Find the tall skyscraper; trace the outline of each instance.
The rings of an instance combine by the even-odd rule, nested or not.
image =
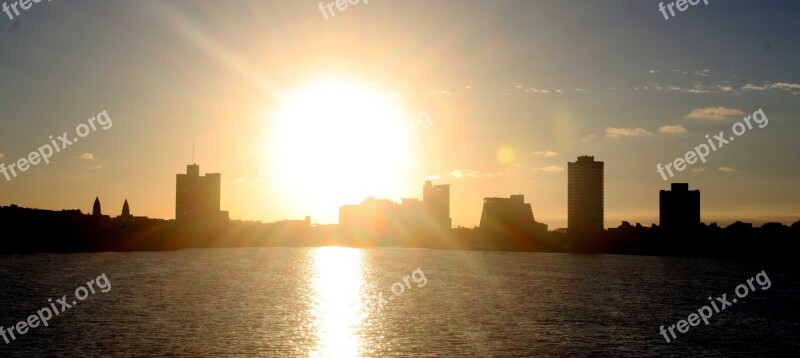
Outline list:
[[[208,173],[203,176],[199,176],[199,166],[195,164],[187,165],[187,174],[176,174],[176,220],[181,221],[214,221],[222,219],[227,220],[227,212],[220,211],[221,183],[221,173]]]
[[[450,184],[438,185],[432,185],[432,181],[426,181],[423,190],[423,204],[427,210],[432,219],[442,227],[448,229],[452,228],[450,213]]]
[[[588,235],[603,231],[604,227],[604,162],[595,161],[593,156],[579,156],[576,162],[568,162],[568,230],[571,234]]]
[[[689,183],[672,183],[671,187],[671,191],[664,190],[660,190],[659,195],[659,224],[662,228],[675,229],[684,229],[691,228],[700,224],[700,190],[689,190]]]

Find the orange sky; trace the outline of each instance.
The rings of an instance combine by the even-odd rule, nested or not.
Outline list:
[[[110,214],[117,214],[127,197],[134,215],[174,218],[175,175],[191,162],[193,140],[201,172],[222,172],[222,207],[234,219],[273,221],[311,216],[315,223],[336,223],[339,205],[355,203],[370,195],[387,198],[420,197],[425,178],[451,185],[453,225],[477,226],[483,197],[524,194],[537,219],[555,228],[566,226],[566,163],[584,154],[605,162],[606,226],[618,226],[621,220],[657,222],[658,190],[670,187],[656,171],[656,164],[672,161],[719,131],[730,132],[732,124],[761,107],[769,118],[769,126],[753,129],[671,179],[701,190],[703,221],[795,221],[800,218],[797,143],[800,83],[796,65],[800,51],[790,36],[797,7],[754,10],[734,4],[729,12],[695,9],[667,22],[652,6],[633,2],[569,5],[560,2],[448,3],[378,1],[352,7],[326,20],[313,1],[172,3],[139,1],[92,4],[51,3],[30,9],[0,35],[0,75],[4,84],[0,90],[0,162],[9,165],[56,137],[106,110],[114,126],[96,131],[9,181],[0,178],[0,204],[52,209],[75,208],[88,212],[96,195]],[[431,117],[431,128],[412,130],[414,116],[423,111]],[[732,31],[724,24],[744,23]]]

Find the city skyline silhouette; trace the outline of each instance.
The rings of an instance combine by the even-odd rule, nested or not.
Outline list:
[[[21,229],[30,226],[41,227],[32,231],[37,239],[22,242],[6,241],[0,252],[170,250],[195,247],[309,246],[339,245],[357,247],[375,247],[388,246],[466,250],[491,250],[520,251],[735,257],[741,255],[780,257],[800,246],[800,219],[788,225],[773,222],[758,226],[739,221],[725,227],[701,222],[701,190],[689,190],[689,183],[672,183],[671,190],[659,190],[659,225],[644,226],[623,221],[616,227],[603,228],[604,178],[604,163],[584,154],[569,164],[569,227],[548,230],[548,225],[535,219],[533,205],[525,202],[524,195],[484,198],[480,224],[472,228],[452,227],[450,185],[424,182],[420,198],[405,198],[398,203],[385,199],[369,197],[359,203],[340,205],[339,223],[330,225],[313,225],[310,215],[301,220],[287,218],[276,222],[260,223],[230,219],[228,211],[221,210],[221,173],[200,174],[200,166],[195,163],[186,166],[186,173],[175,175],[175,219],[168,220],[133,215],[127,197],[118,216],[104,214],[99,196],[95,197],[91,213],[83,215],[80,210],[51,211],[21,208],[15,205],[0,207],[0,224]],[[728,247],[721,251],[717,246],[720,239],[728,240]],[[65,235],[67,240],[49,239]]]
[[[5,113],[0,121],[0,162],[10,165],[67,131],[71,142],[78,126],[105,109],[114,120],[113,127],[90,134],[9,181],[0,180],[0,203],[56,210],[62,208],[92,209],[85,198],[99,195],[114,203],[135,197],[137,215],[170,219],[174,213],[167,177],[182,171],[192,156],[190,143],[196,141],[196,158],[208,172],[224,172],[222,205],[235,219],[269,221],[310,216],[318,223],[337,223],[339,205],[357,203],[370,196],[398,201],[417,194],[419,183],[428,180],[453,184],[452,225],[470,227],[479,224],[483,198],[522,194],[533,203],[537,219],[554,228],[567,228],[567,163],[580,155],[593,155],[608,163],[604,217],[607,227],[623,221],[658,223],[657,191],[669,187],[655,167],[678,158],[724,129],[729,137],[733,125],[761,107],[770,120],[769,126],[753,129],[700,162],[670,177],[670,182],[687,182],[704,191],[703,221],[729,224],[736,221],[792,223],[799,214],[800,188],[793,184],[800,171],[790,133],[796,132],[798,78],[792,66],[797,57],[790,33],[777,26],[757,31],[746,26],[723,32],[730,23],[791,23],[792,4],[734,4],[733,20],[703,5],[666,22],[646,4],[624,3],[615,12],[600,4],[516,3],[500,8],[478,1],[448,12],[446,4],[431,4],[422,12],[416,4],[354,6],[327,20],[301,4],[254,3],[229,5],[213,4],[197,11],[186,4],[161,5],[144,1],[130,4],[46,4],[20,14],[18,31],[3,33],[1,45],[8,54],[22,54],[44,48],[53,49],[52,57],[70,59],[57,64],[42,56],[7,64],[8,83],[31,83],[0,97]],[[80,46],[66,47],[63,28],[89,23]],[[395,15],[414,12],[420,26],[409,28]],[[581,26],[549,23],[575,14],[586,22]],[[690,33],[715,33],[686,40],[674,24]],[[417,113],[427,113],[430,126],[414,122]],[[141,14],[142,22],[132,22],[123,14]],[[429,37],[446,27],[446,37]],[[473,18],[470,14],[496,14]]]

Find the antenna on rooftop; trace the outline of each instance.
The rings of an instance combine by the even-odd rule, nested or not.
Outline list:
[[[196,165],[195,158],[195,142],[193,139],[193,148],[192,159],[192,163]]]

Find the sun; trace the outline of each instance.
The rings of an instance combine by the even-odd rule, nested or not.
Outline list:
[[[411,141],[412,116],[400,104],[398,99],[374,85],[367,85],[329,78],[313,81],[297,88],[281,98],[278,110],[270,117],[268,153],[272,175],[288,205],[326,222],[337,222],[340,205],[358,203],[370,196],[389,198],[400,197],[413,164],[415,147]]]

